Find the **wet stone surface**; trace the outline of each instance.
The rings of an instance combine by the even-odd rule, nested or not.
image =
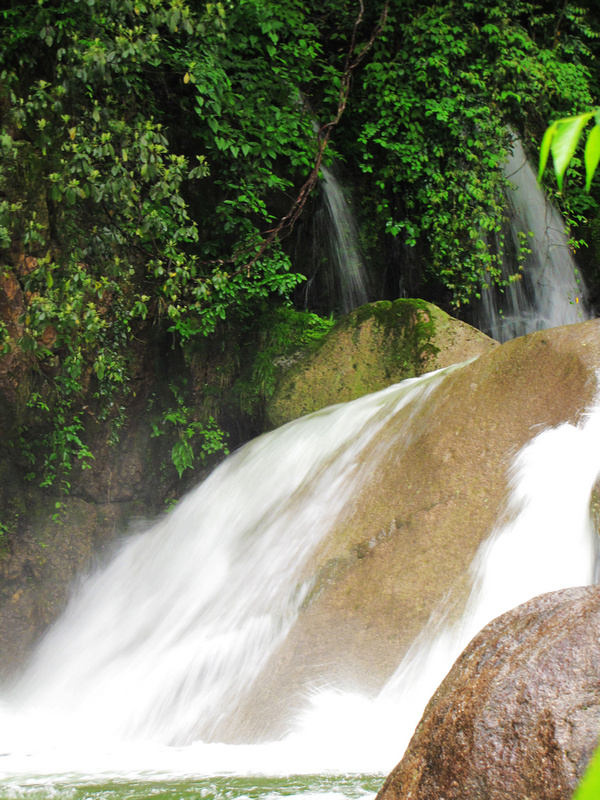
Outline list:
[[[483,629],[463,652],[431,700],[401,763],[392,771],[378,796],[378,800],[441,800],[503,800],[520,797],[530,800],[566,800],[572,796],[597,744],[600,728],[600,586],[567,589],[536,598],[499,617]]]

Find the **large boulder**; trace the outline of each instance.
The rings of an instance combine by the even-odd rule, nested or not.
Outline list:
[[[283,731],[295,712],[288,701],[293,692],[309,692],[316,682],[377,692],[391,675],[420,631],[443,600],[450,620],[461,616],[469,587],[469,568],[481,543],[489,537],[509,497],[509,470],[516,453],[540,431],[566,422],[577,424],[594,401],[598,390],[597,370],[600,363],[600,320],[535,333],[499,346],[470,363],[451,372],[423,399],[417,411],[404,407],[381,430],[359,458],[360,484],[334,530],[325,538],[305,573],[315,587],[294,627],[254,687],[249,702],[233,711],[231,720],[224,720],[223,739],[233,730],[241,738],[273,736],[273,731]]]
[[[381,301],[362,306],[345,316],[320,342],[316,350],[307,352],[282,375],[266,410],[267,423],[274,427],[327,406],[355,399],[365,394],[377,391],[402,380],[476,357],[496,347],[497,343],[478,330],[450,316],[434,305],[421,300],[399,299],[394,301]]]
[[[404,756],[378,794],[377,800],[484,800],[523,798],[530,800],[569,800],[583,775],[600,736],[600,586],[568,589],[538,597],[495,619],[479,633],[461,655],[429,703]]]

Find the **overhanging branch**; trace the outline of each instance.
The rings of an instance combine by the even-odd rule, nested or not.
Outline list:
[[[340,120],[347,104],[353,72],[367,55],[386,24],[390,0],[386,0],[383,10],[369,39],[355,55],[357,33],[364,16],[364,1],[359,0],[359,12],[353,26],[351,41],[346,57],[338,94],[338,102],[335,116],[319,129],[319,142],[314,165],[287,214],[281,218],[275,227],[265,232],[264,237],[253,256],[233,273],[233,277],[245,271],[249,274],[252,267],[281,235],[285,231],[290,232],[303,210],[308,197],[318,181],[322,160],[333,130]],[[239,251],[226,261],[216,261],[211,263],[231,263],[237,261],[242,253],[251,248],[247,248]]]

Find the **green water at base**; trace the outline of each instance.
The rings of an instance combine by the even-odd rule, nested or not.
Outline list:
[[[44,778],[31,777],[26,780],[7,781],[0,785],[0,800],[98,800],[277,800],[281,799],[312,800],[371,800],[384,782],[383,775],[330,775],[281,777],[247,777],[229,776],[185,779],[179,780],[155,778],[130,780],[84,781],[76,777]]]

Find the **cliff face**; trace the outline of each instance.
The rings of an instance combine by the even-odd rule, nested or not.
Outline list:
[[[205,371],[185,364],[160,347],[152,343],[132,342],[128,391],[114,398],[114,413],[102,419],[94,395],[98,388],[83,374],[80,391],[68,413],[53,403],[51,364],[46,375],[17,346],[0,360],[0,679],[17,671],[38,638],[63,610],[73,579],[83,572],[138,520],[156,518],[183,492],[191,479],[200,480],[206,472],[201,459],[180,480],[170,454],[178,433],[164,422],[167,412],[182,411],[169,387],[172,381],[182,380],[204,386],[211,359],[205,358]],[[61,465],[45,439],[51,430],[64,437],[70,449],[70,463]],[[187,427],[202,419],[202,408],[185,407]],[[43,481],[45,462],[54,473],[54,481]],[[40,411],[39,402],[49,403],[50,413]],[[92,454],[86,458],[78,458],[78,450]]]
[[[151,438],[147,414],[137,413],[134,407],[117,446],[112,446],[107,431],[90,424],[86,441],[94,455],[90,469],[82,470],[77,464],[69,474],[70,489],[68,493],[60,493],[60,485],[41,489],[38,482],[26,479],[28,465],[17,447],[0,449],[0,649],[0,677],[7,677],[18,669],[40,635],[56,618],[63,608],[74,578],[86,570],[129,526],[135,518],[155,516],[164,506],[164,497],[170,486],[159,469],[167,454],[159,450]],[[12,415],[18,414],[13,404],[9,404]]]

